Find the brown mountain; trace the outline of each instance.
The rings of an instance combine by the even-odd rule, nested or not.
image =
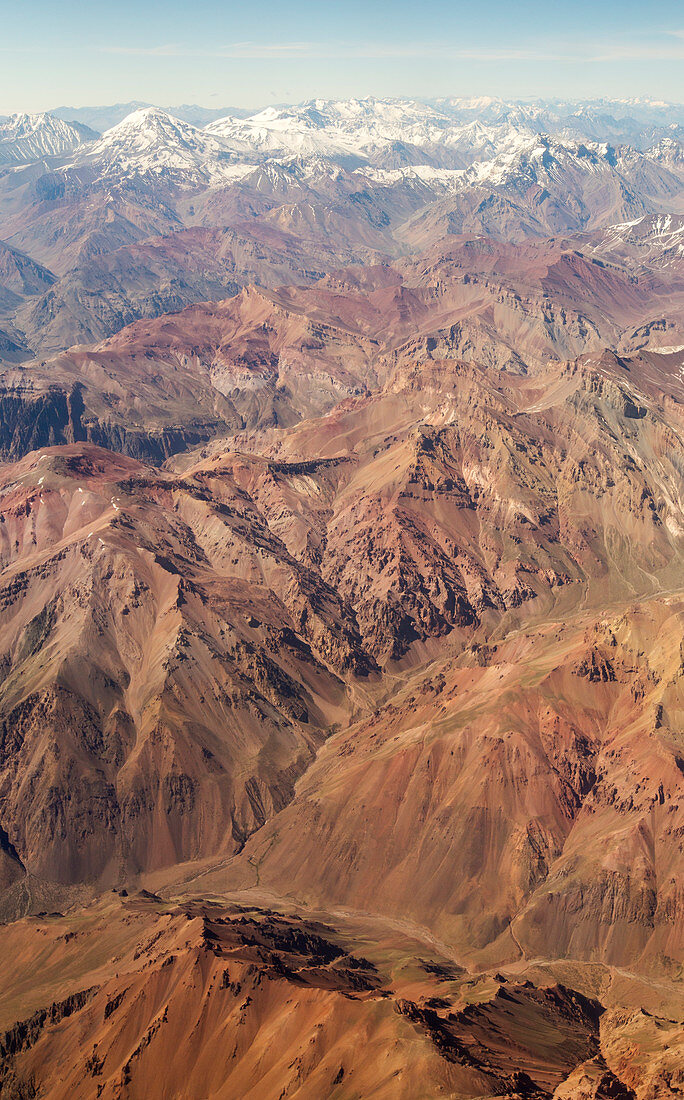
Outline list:
[[[180,310],[192,303],[224,298],[248,284],[268,286],[315,281],[328,271],[355,259],[348,248],[333,249],[324,245],[306,247],[292,232],[284,233],[261,224],[242,230],[195,227],[90,257],[67,272],[56,284],[17,314],[16,322],[36,353],[44,355],[78,343],[90,343],[106,338],[135,320]]]
[[[2,374],[0,500],[0,906],[7,963],[0,979],[0,1098],[59,1097],[531,1097],[541,1099],[677,1096],[682,1087],[684,589],[682,268],[672,241],[658,264],[650,230],[509,243],[456,234],[424,254],[336,269],[322,245],[320,271],[305,270],[305,252],[265,213],[255,234],[200,228],[114,250],[90,271],[113,310],[115,280],[138,310],[163,272],[193,273],[195,291],[226,279],[293,280],[133,323],[106,339],[9,369]]]
[[[609,346],[624,352],[672,339],[683,318],[684,280],[680,265],[638,274],[578,251],[567,241],[536,242],[519,248],[468,238],[421,258],[368,267],[352,267],[320,278],[311,287],[248,288],[231,300],[191,306],[178,314],[133,324],[99,345],[82,347],[0,376],[4,414],[0,442],[6,456],[20,456],[33,447],[85,439],[154,461],[218,435],[270,425],[291,425],[302,417],[319,414],[423,358],[464,360],[523,373]],[[266,276],[272,259],[255,260],[253,246],[222,233],[217,239],[224,271],[259,267]],[[137,249],[147,265],[174,251],[178,234],[167,242],[152,242]],[[285,252],[281,263],[297,266],[296,255]],[[43,340],[53,340],[49,323]],[[124,269],[134,254],[127,251]]]
[[[333,723],[345,720],[350,706],[341,674],[366,677],[375,664],[362,648],[353,612],[320,576],[293,557],[240,486],[213,471],[180,478],[164,475],[96,448],[70,447],[42,452],[4,470],[2,544],[4,607],[2,701],[3,803],[12,822],[9,835],[29,874],[67,883],[115,878],[142,869],[238,849],[248,834],[291,798],[293,785]]]

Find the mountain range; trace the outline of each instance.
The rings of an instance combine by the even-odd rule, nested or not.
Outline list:
[[[450,101],[437,105],[369,100],[316,101],[294,108],[270,108],[244,118],[228,116],[199,127],[158,108],[137,108],[100,137],[53,116],[17,116],[2,125],[0,149],[7,166],[0,178],[0,236],[7,246],[45,268],[51,284],[44,295],[29,294],[0,303],[4,358],[12,362],[106,336],[137,317],[152,316],[218,294],[178,261],[185,240],[195,255],[198,231],[232,229],[250,250],[270,250],[273,233],[279,234],[278,251],[307,254],[292,260],[292,278],[307,280],[346,264],[423,251],[452,234],[477,233],[509,241],[590,231],[664,212],[676,215],[684,165],[678,109],[632,105],[634,117],[620,104],[504,105],[497,101]],[[174,240],[170,270],[155,269],[150,293],[130,295],[129,288],[144,276],[127,250],[153,238]],[[256,277],[253,268],[241,272],[239,263],[218,285],[233,291]],[[281,276],[263,269],[256,281],[275,286]],[[612,141],[594,140],[602,124]]]
[[[5,961],[0,974],[0,1098],[294,1098],[659,1100],[684,1090],[684,107],[652,100],[511,102],[490,98],[425,102],[363,98],[230,112],[129,104],[0,121],[0,917]]]

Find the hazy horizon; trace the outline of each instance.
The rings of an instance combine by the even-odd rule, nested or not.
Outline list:
[[[336,101],[349,99],[406,102],[410,100],[429,106],[450,98],[497,101],[533,105],[538,102],[557,105],[582,103],[591,104],[604,102],[657,107],[661,106],[684,107],[684,99],[668,99],[647,95],[627,97],[613,96],[521,96],[491,95],[469,96],[456,93],[439,96],[415,94],[410,96],[381,96],[372,94],[358,95],[352,93],[348,96],[308,96],[295,100],[285,99],[268,103],[258,102],[246,105],[231,103],[212,104],[200,101],[182,101],[166,102],[124,97],[106,102],[91,101],[76,103],[53,103],[33,113],[43,113],[64,112],[71,109],[75,111],[93,111],[103,109],[129,106],[133,109],[153,107],[165,110],[192,108],[215,112],[219,107],[234,108],[242,114],[256,113],[269,107],[276,108],[296,107],[318,100]],[[20,109],[0,113],[6,116],[21,113]]]
[[[427,0],[418,13],[406,0],[395,3],[389,20],[385,3],[350,2],[334,10],[303,0],[286,7],[267,0],[257,10],[211,2],[191,11],[176,0],[139,9],[129,0],[124,0],[115,11],[95,7],[84,22],[79,5],[69,0],[58,8],[44,0],[5,13],[1,49],[5,79],[0,98],[0,113],[48,110],[62,104],[75,108],[130,101],[172,104],[230,105],[240,109],[312,99],[363,96],[433,99],[445,96],[493,95],[511,99],[560,98],[580,99],[650,97],[677,102],[683,100],[684,21],[679,4],[588,3],[549,6],[537,0],[513,8],[498,0],[475,6]]]

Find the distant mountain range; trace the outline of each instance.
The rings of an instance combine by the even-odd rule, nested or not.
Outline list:
[[[461,123],[472,121],[534,125],[541,129],[557,130],[566,124],[571,132],[590,136],[607,138],[609,129],[614,126],[617,134],[629,134],[634,141],[642,130],[646,133],[654,126],[681,125],[684,118],[683,105],[644,98],[625,100],[606,99],[565,101],[559,100],[508,101],[495,97],[445,97],[422,101],[424,106]],[[61,106],[46,112],[61,120],[81,124],[101,134],[137,110],[157,105],[172,116],[200,127],[225,117],[245,118],[263,111],[232,107],[209,108],[193,104],[166,106],[136,100],[125,103],[78,107]],[[369,98],[358,102],[376,104],[384,102]],[[269,109],[288,111],[287,105],[281,104]],[[310,101],[315,104],[335,101]],[[395,101],[400,111],[402,101]]]
[[[122,121],[129,114],[139,109],[154,106],[146,101],[131,101],[127,103],[75,108],[64,106],[53,109],[49,112],[55,117],[65,121],[77,122],[97,132],[101,133]],[[242,117],[252,113],[247,109],[225,107],[221,108],[207,108],[192,104],[184,104],[179,106],[162,108],[166,113],[197,126],[201,126],[227,115]]]
[[[679,214],[684,173],[684,108],[673,104],[616,101],[515,103],[494,99],[451,99],[435,102],[365,99],[315,100],[293,107],[269,107],[249,116],[186,107],[168,110],[126,103],[87,117],[98,127],[125,113],[100,135],[79,119],[68,121],[53,114],[13,116],[0,124],[0,238],[12,254],[45,270],[41,294],[7,288],[0,298],[0,359],[11,362],[111,335],[127,322],[235,291],[246,282],[307,281],[341,265],[420,252],[455,234],[477,234],[511,241],[590,232],[638,219]],[[174,246],[138,248],[142,241],[174,236]],[[226,240],[238,250],[225,262]]]

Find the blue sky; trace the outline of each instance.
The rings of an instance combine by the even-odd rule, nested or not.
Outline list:
[[[79,106],[137,99],[163,104],[194,102],[209,106],[259,106],[320,96],[377,95],[430,97],[443,95],[562,96],[645,96],[684,101],[684,4],[669,1],[595,0],[516,2],[512,0],[393,0],[348,0],[344,3],[307,0],[232,2],[118,0],[112,4],[67,0],[0,0],[0,113],[45,109],[64,104]]]

